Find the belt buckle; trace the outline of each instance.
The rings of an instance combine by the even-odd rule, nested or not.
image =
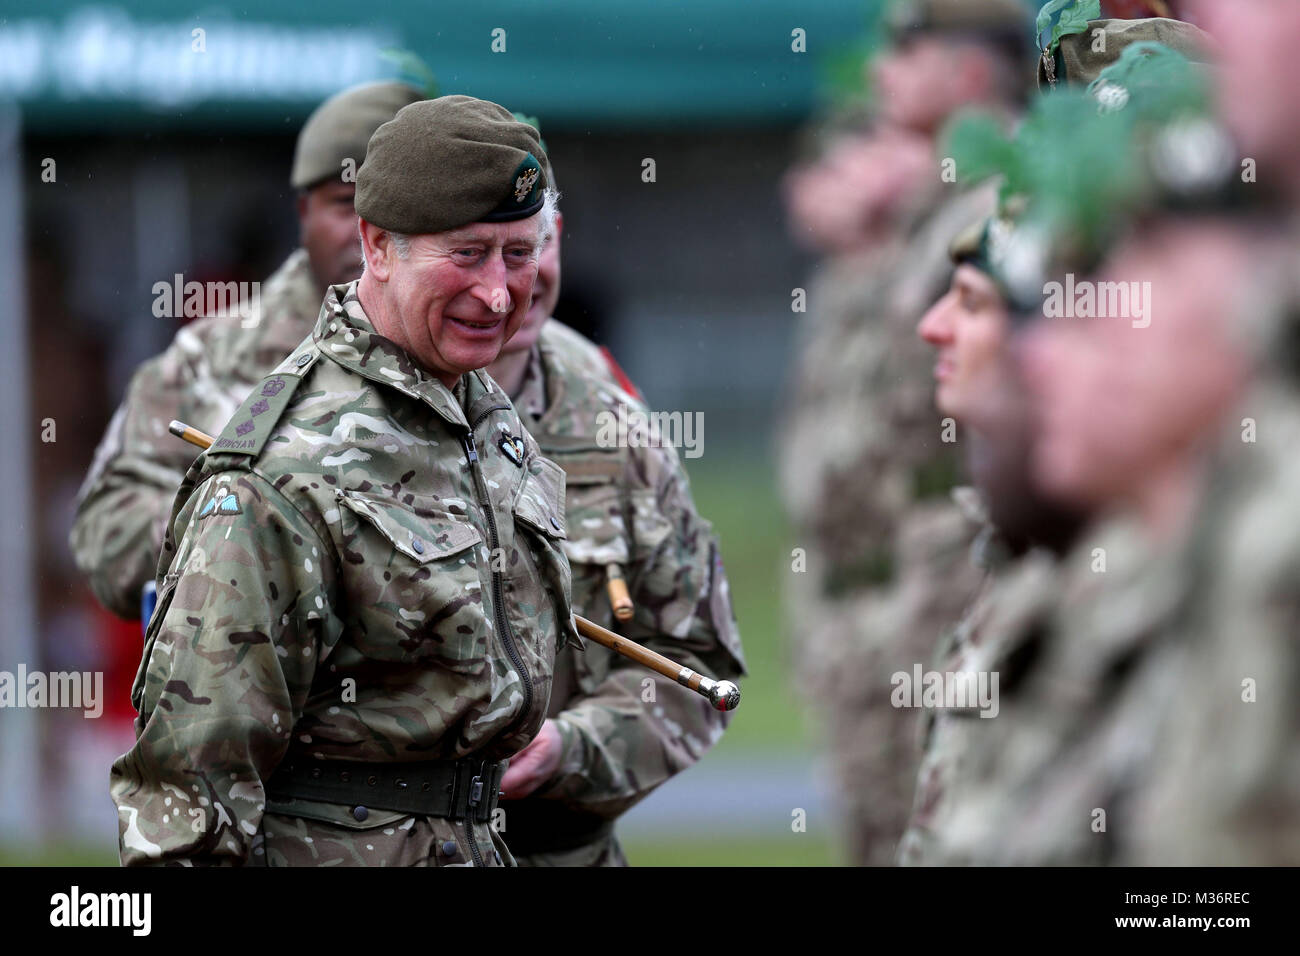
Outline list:
[[[490,818],[491,810],[495,803],[495,784],[493,779],[496,768],[489,772],[489,765],[491,761],[485,759],[481,762],[477,773],[471,778],[467,802],[469,814],[477,819],[481,818],[480,822],[487,822]],[[488,785],[494,789],[488,792],[485,799],[485,789]],[[479,807],[485,808],[480,812]]]

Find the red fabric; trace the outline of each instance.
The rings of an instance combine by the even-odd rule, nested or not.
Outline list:
[[[622,389],[639,400],[644,401],[644,397],[640,390],[630,379],[619,365],[607,347],[599,346],[600,350],[611,372]]]
[[[1182,0],[1101,0],[1101,18],[1140,19],[1155,17],[1169,17],[1181,20],[1180,9]]]
[[[97,644],[102,650],[104,675],[104,718],[111,720],[133,721],[136,713],[131,703],[131,690],[141,659],[143,648],[143,629],[140,620],[125,621],[113,615],[91,600],[96,630]]]

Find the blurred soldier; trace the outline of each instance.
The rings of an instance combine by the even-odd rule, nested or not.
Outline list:
[[[944,183],[937,160],[922,165],[910,156],[931,151],[937,130],[959,108],[979,104],[1011,117],[1031,81],[1032,24],[1019,0],[924,0],[891,6],[893,45],[874,62],[881,141],[909,144],[898,156],[858,164],[859,178],[828,176],[831,197],[877,196],[888,215],[825,265],[809,290],[809,310],[780,445],[782,486],[798,549],[786,601],[801,686],[825,724],[848,824],[848,857],[858,864],[888,864],[907,820],[917,762],[917,714],[890,706],[890,676],[929,659],[941,630],[959,616],[980,578],[966,558],[973,531],[949,497],[956,473],[955,434],[936,416],[929,382],[930,356],[915,334],[916,321],[941,293],[952,269],[945,252],[953,234],[993,212],[992,189],[964,192]],[[875,192],[861,185],[863,178],[882,184]]]
[[[954,240],[950,253],[956,266],[949,292],[929,309],[918,326],[918,335],[938,350],[935,371],[937,408],[967,427],[966,463],[976,487],[954,493],[981,529],[971,550],[971,561],[984,572],[984,581],[959,622],[940,640],[932,669],[944,673],[987,674],[994,670],[1006,647],[1015,647],[1034,629],[1043,627],[1055,603],[1059,558],[1080,531],[1081,514],[1042,497],[1032,481],[1029,458],[1034,437],[1030,402],[1010,346],[1014,322],[1026,320],[1026,302],[1012,306],[992,260],[991,246],[1012,227],[1008,218],[995,218],[966,230]],[[926,711],[921,761],[911,822],[898,851],[900,863],[925,863],[933,856],[931,831],[945,820],[947,795],[969,734],[980,732],[982,708],[973,699],[965,707]]]
[[[544,241],[553,228],[556,193],[548,189],[537,132],[496,104],[459,95],[413,103],[375,131],[355,191],[366,266],[361,280],[328,288],[315,328],[252,393],[185,477],[164,547],[159,594],[134,692],[139,740],[112,768],[123,862],[416,865],[508,863],[509,854],[490,826],[506,759],[534,739],[547,713],[556,645],[576,639],[570,607],[570,571],[565,555],[564,472],[540,453],[500,388],[482,371],[524,322]]]
[[[672,446],[608,446],[599,437],[604,419],[647,409],[617,384],[621,373],[599,348],[551,316],[560,293],[562,217],[558,217],[554,232],[541,253],[532,303],[520,329],[488,370],[511,398],[524,425],[546,455],[566,470],[567,553],[572,567],[574,611],[710,676],[736,680],[745,670],[717,541],[693,506],[687,476]],[[504,836],[520,866],[626,865],[613,829],[616,818],[674,774],[691,766],[718,740],[730,719],[696,694],[592,642],[579,653],[568,647],[558,653],[548,717],[534,742],[512,759],[504,781]],[[611,607],[610,580],[625,580],[635,609],[633,618],[620,626]]]
[[[1258,243],[1230,219],[1181,212],[1161,214],[1111,250],[1098,273],[1060,276],[1075,293],[1039,280],[1023,286],[1040,289],[1044,313],[1066,316],[1037,323],[1024,342],[1024,366],[1039,417],[1032,469],[1041,490],[1096,516],[1063,563],[1059,601],[1048,619],[1026,629],[1020,612],[1002,620],[990,654],[968,655],[958,667],[1001,677],[993,720],[953,711],[938,715],[917,807],[919,861],[949,863],[1032,863],[1171,862],[1171,855],[1144,852],[1153,766],[1185,733],[1174,709],[1183,698],[1203,699],[1186,681],[1198,650],[1178,621],[1193,592],[1196,529],[1213,442],[1246,382],[1243,319],[1251,313],[1240,292],[1254,285]],[[1144,96],[1161,107],[1184,102],[1195,72],[1170,70],[1181,58],[1147,51],[1102,74],[1100,90],[1125,78],[1128,112],[1090,129],[1078,121],[1097,112],[1085,101],[1073,115],[1062,110],[1055,134],[1039,126],[1030,162],[1064,175],[1037,199],[1074,212],[1057,237],[1066,248],[1088,247],[1086,223],[1098,221],[1091,206],[1136,179],[1123,158],[1138,156],[1138,143],[1151,144],[1151,187],[1168,189],[1173,208],[1186,207],[1189,195],[1174,196],[1206,153],[1206,131],[1183,106],[1162,116],[1165,126],[1145,129],[1131,118],[1155,115]],[[1139,190],[1102,219],[1111,235],[1126,218],[1152,204]],[[1122,160],[1109,168],[1088,161],[1098,133],[1110,134],[1100,146]],[[1138,68],[1173,84],[1171,90],[1147,89]]]
[[[1245,384],[1247,369],[1237,331],[1243,320],[1239,293],[1251,273],[1252,251],[1232,224],[1175,220],[1150,226],[1113,252],[1097,283],[1137,283],[1146,290],[1149,324],[1134,324],[1128,314],[1057,320],[1035,331],[1026,344],[1026,369],[1044,415],[1034,468],[1043,488],[1100,514],[1067,561],[1060,607],[1053,626],[1021,652],[1033,661],[1013,687],[1003,687],[1002,713],[977,758],[993,783],[964,791],[949,834],[951,851],[981,862],[1071,863],[1132,862],[1141,828],[1133,809],[1146,785],[1145,775],[1166,741],[1172,704],[1180,695],[1197,693],[1183,681],[1190,645],[1175,623],[1177,610],[1188,597],[1193,537],[1209,466],[1207,450]]]
[[[1291,52],[1300,41],[1300,5],[1268,0],[1247,0],[1227,8],[1200,0],[1189,5],[1218,42],[1221,113],[1235,134],[1243,156],[1258,162],[1258,178],[1242,188],[1267,205],[1268,222],[1251,225],[1277,255],[1272,273],[1250,284],[1252,325],[1243,329],[1255,369],[1250,389],[1231,416],[1217,452],[1204,515],[1195,532],[1198,552],[1188,601],[1179,620],[1196,647],[1169,722],[1174,731],[1157,753],[1152,783],[1134,809],[1138,846],[1132,859],[1176,864],[1295,865],[1300,859],[1300,760],[1295,741],[1300,738],[1300,658],[1295,641],[1300,547],[1295,503],[1300,500],[1300,473],[1295,450],[1300,441],[1300,278],[1294,264],[1300,259],[1300,159],[1294,147],[1300,128],[1294,95],[1300,68]]]
[[[168,423],[175,418],[214,434],[222,428],[255,384],[301,341],[314,324],[325,287],[357,279],[361,266],[352,176],[363,161],[368,137],[402,107],[422,98],[420,92],[404,84],[387,82],[357,86],[328,99],[309,118],[298,137],[290,182],[296,191],[301,244],[263,285],[258,315],[229,314],[204,318],[181,328],[169,349],[139,367],[100,445],[81,492],[71,538],[72,552],[100,602],[125,619],[140,617],[142,587],[152,584],[174,495],[194,457],[194,448],[168,434]]]
[[[1286,0],[1246,0],[1228,5],[1209,0],[1185,0],[1190,11],[1200,25],[1214,37],[1221,70],[1219,97],[1223,120],[1236,137],[1243,159],[1259,166],[1253,180],[1265,191],[1285,196],[1292,218],[1300,207],[1300,157],[1295,147],[1300,140],[1300,113],[1293,93],[1300,87],[1300,63],[1294,55],[1295,45],[1300,36],[1300,5]]]

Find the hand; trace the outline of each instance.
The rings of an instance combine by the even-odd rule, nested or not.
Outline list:
[[[511,758],[510,763],[501,785],[505,799],[518,799],[528,796],[558,769],[562,748],[562,737],[553,720],[548,718],[543,724],[538,734],[526,747]]]

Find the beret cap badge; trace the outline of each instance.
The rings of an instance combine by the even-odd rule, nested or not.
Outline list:
[[[531,191],[539,175],[539,169],[534,168],[526,171],[515,179],[514,192],[515,201],[519,203],[523,203]]]

